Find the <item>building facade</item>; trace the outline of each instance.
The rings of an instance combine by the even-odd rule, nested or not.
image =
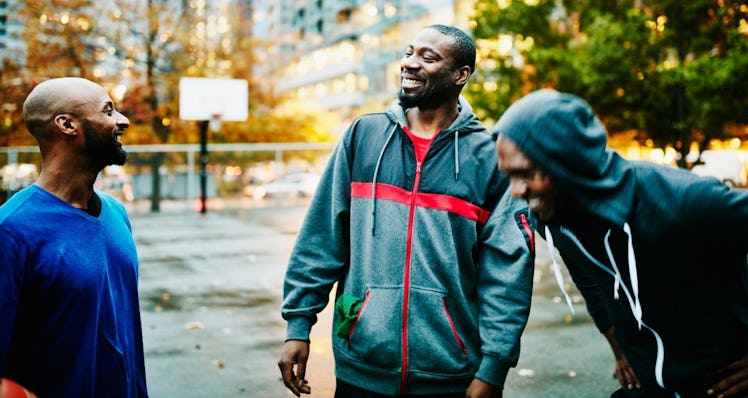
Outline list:
[[[23,23],[19,16],[20,14],[20,2],[17,0],[0,0],[0,68],[9,63],[22,66],[26,56],[26,47],[22,38],[23,28]]]
[[[434,0],[296,0],[267,3],[267,35],[275,41],[270,60],[276,94],[303,101],[321,110],[337,113],[343,121],[349,121],[361,109],[381,109],[388,106],[395,98],[400,82],[400,60],[404,49],[414,34],[425,26],[437,23],[457,26],[469,31],[467,5],[472,1]]]

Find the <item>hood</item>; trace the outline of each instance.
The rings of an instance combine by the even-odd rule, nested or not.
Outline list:
[[[440,132],[440,136],[446,132],[452,133],[458,130],[461,134],[483,131],[486,130],[472,110],[471,106],[463,96],[459,96],[458,101],[458,115],[456,119],[450,127]],[[388,111],[387,114],[393,121],[402,126],[407,126],[406,110],[400,104],[398,100],[395,100]]]
[[[555,181],[556,185],[591,213],[621,227],[628,220],[632,212],[634,189],[632,174],[627,161],[611,150],[607,149],[607,134],[604,127],[587,102],[576,96],[549,89],[543,89],[532,92],[511,105],[496,124],[493,134],[509,138],[539,167]]]

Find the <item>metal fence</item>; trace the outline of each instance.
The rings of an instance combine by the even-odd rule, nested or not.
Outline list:
[[[206,196],[213,198],[247,198],[255,200],[263,200],[257,194],[257,188],[281,179],[285,176],[302,173],[311,174],[320,173],[335,143],[242,143],[223,144],[217,143],[208,145],[208,157],[204,171],[207,176]],[[167,144],[163,145],[129,145],[125,147],[128,154],[128,162],[123,166],[110,166],[104,169],[97,179],[96,187],[114,194],[124,201],[154,200],[153,190],[159,193],[157,200],[165,199],[193,201],[202,195],[200,180],[204,162],[200,158],[200,144]],[[0,203],[35,180],[41,167],[41,157],[37,147],[0,147]],[[158,173],[153,172],[158,167]]]

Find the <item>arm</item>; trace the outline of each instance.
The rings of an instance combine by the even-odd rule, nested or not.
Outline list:
[[[289,261],[284,283],[284,297],[281,309],[282,316],[287,322],[287,334],[281,357],[278,363],[284,383],[294,394],[309,393],[310,389],[304,377],[309,351],[309,336],[312,325],[317,321],[317,314],[326,307],[333,284],[342,279],[347,269],[349,248],[348,235],[348,219],[350,196],[350,175],[345,144],[342,140],[334,151],[311,203],[299,233]]]
[[[506,190],[488,220],[481,235],[483,246],[482,256],[479,262],[480,273],[478,284],[478,293],[481,299],[479,319],[479,330],[482,343],[483,358],[475,377],[479,380],[499,388],[503,385],[510,367],[516,366],[519,356],[521,335],[526,325],[529,315],[534,265],[534,253],[531,249],[533,236],[530,224],[523,225],[523,215],[527,221],[527,209],[524,201],[514,200]]]
[[[629,389],[640,389],[641,385],[633,370],[630,366],[625,356],[621,351],[614,336],[614,327],[611,327],[606,330],[604,334],[614,354],[616,361],[614,376],[620,383],[622,387]]]
[[[689,185],[688,189],[685,194],[687,206],[698,211],[692,211],[693,217],[689,217],[689,223],[694,217],[697,225],[704,232],[704,236],[718,237],[720,242],[743,251],[744,256],[748,249],[748,190],[735,188],[729,189],[721,183],[711,180],[705,180],[698,184]],[[740,358],[709,375],[719,377],[718,381],[707,391],[707,395],[722,397],[743,397],[748,396],[748,353]],[[748,324],[748,266],[744,264],[736,271],[734,288],[729,291],[731,302],[732,312],[737,319],[744,324]]]
[[[589,275],[571,259],[564,257],[563,260],[575,285],[585,299],[586,307],[596,326],[605,337],[609,344],[614,355],[615,363],[614,377],[620,382],[621,386],[628,389],[641,388],[640,383],[634,372],[620,348],[614,336],[614,328],[608,316],[605,303],[602,297],[602,293],[594,279]]]

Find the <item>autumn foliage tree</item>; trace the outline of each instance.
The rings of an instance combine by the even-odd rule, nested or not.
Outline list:
[[[610,133],[633,129],[638,131],[640,140],[650,139],[659,147],[670,145],[681,151],[681,165],[692,141],[702,146],[712,138],[723,138],[741,132],[733,126],[748,123],[748,4],[744,1],[716,0],[696,0],[685,2],[678,0],[623,0],[611,1],[589,0],[477,0],[475,4],[475,36],[480,56],[476,76],[467,91],[479,116],[496,120],[511,103],[531,90],[544,87],[552,87],[580,95],[590,102],[607,125]]]

